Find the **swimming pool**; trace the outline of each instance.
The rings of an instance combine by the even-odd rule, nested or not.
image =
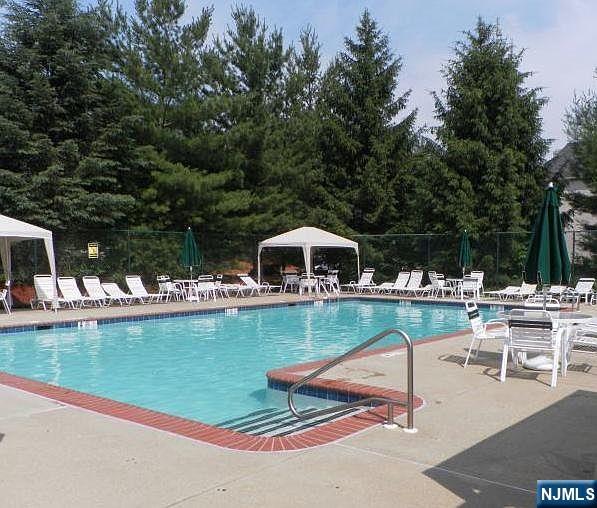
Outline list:
[[[266,370],[337,355],[382,330],[392,327],[402,328],[414,339],[455,331],[469,326],[464,307],[459,306],[356,300],[346,300],[316,305],[300,305],[244,310],[232,315],[218,313],[106,324],[102,324],[96,329],[58,328],[0,335],[0,370],[28,378],[212,424],[267,408],[284,406],[285,400],[280,393],[266,388]],[[396,338],[390,337],[379,343],[379,347],[397,343]],[[485,319],[493,317],[496,311],[481,309]]]

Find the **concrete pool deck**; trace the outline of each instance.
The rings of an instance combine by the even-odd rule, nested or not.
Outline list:
[[[597,473],[597,370],[594,366],[597,356],[576,354],[567,378],[559,378],[556,389],[549,388],[548,375],[522,371],[511,373],[503,384],[496,380],[498,357],[495,347],[485,346],[479,359],[464,370],[461,365],[470,336],[461,336],[415,346],[415,390],[428,404],[415,414],[416,436],[376,426],[358,435],[320,447],[287,453],[250,453],[227,450],[66,405],[0,385],[0,488],[3,506],[435,506],[533,506],[536,479],[595,478]],[[399,352],[352,360],[328,373],[332,378],[382,387],[405,389],[404,355]],[[52,319],[93,319],[123,312],[164,312],[164,304],[133,307],[60,312],[24,311],[0,318],[0,323]],[[239,300],[238,304],[268,303],[297,300],[293,295],[275,295],[265,298]],[[198,304],[168,304],[177,311],[199,308]],[[216,304],[238,305],[228,300]],[[590,306],[581,310],[595,313]]]

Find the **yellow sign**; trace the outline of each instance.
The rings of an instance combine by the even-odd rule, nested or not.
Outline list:
[[[91,259],[97,259],[99,256],[99,244],[96,242],[90,242],[92,243],[88,243],[88,258]]]

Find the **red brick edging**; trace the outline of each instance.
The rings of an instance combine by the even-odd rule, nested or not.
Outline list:
[[[386,407],[382,406],[326,423],[294,435],[279,437],[254,436],[228,429],[222,428],[109,399],[37,381],[0,371],[0,384],[33,393],[59,402],[179,435],[188,438],[213,445],[234,450],[267,452],[299,450],[329,443],[353,434],[384,422]],[[368,397],[376,396],[406,401],[406,395],[399,391],[337,380],[315,379],[308,386],[332,389],[339,392]],[[268,378],[283,382],[294,382],[300,378],[297,372],[316,368],[324,364],[327,360],[321,360],[292,366],[267,372]],[[416,341],[416,345],[463,335],[469,331],[460,331]],[[364,357],[404,348],[400,345],[360,353],[354,357]],[[395,418],[405,413],[405,406],[396,406],[394,410]],[[415,409],[420,407],[425,403],[421,397],[415,397]]]

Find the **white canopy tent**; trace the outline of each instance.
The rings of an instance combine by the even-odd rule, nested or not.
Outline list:
[[[357,274],[360,274],[359,265],[359,248],[357,242],[346,239],[342,237],[314,227],[301,227],[265,240],[258,244],[258,279],[261,284],[261,253],[264,248],[300,248],[303,252],[306,273],[310,274],[312,270],[312,249],[317,248],[347,248],[352,249],[356,252],[357,258]]]
[[[13,243],[29,240],[41,239],[43,240],[49,263],[54,288],[56,288],[56,275],[55,260],[52,236],[52,232],[36,226],[0,214],[0,256],[2,263],[6,280],[11,280],[12,265],[11,254],[11,247]],[[58,304],[57,293],[55,289],[53,306],[56,310]]]

